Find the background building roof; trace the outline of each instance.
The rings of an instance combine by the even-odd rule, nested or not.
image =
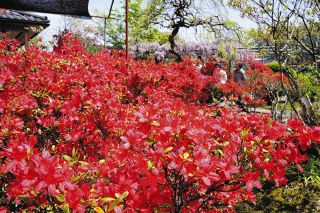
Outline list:
[[[15,39],[19,41],[21,46],[24,45],[28,46],[29,40],[33,38],[50,25],[50,20],[45,16],[41,16],[25,12],[14,10],[8,10],[0,7],[0,33],[5,33],[7,37],[11,39]]]
[[[49,25],[50,21],[49,20],[46,16],[41,16],[33,14],[26,12],[19,11],[13,10],[7,10],[4,9],[0,10],[0,22],[13,22],[18,23],[16,22],[23,23],[45,25]]]

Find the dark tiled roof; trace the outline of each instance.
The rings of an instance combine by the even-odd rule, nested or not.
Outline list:
[[[13,10],[6,10],[4,11],[0,11],[0,21],[10,21],[19,22],[36,24],[40,24],[49,25],[50,22],[46,16],[40,16],[33,14],[25,12]]]

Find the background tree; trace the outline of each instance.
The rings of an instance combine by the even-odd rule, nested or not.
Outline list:
[[[67,16],[63,16],[62,20],[61,21],[63,24],[61,28],[59,30],[57,35],[55,35],[52,43],[53,47],[59,39],[69,33],[72,33],[74,38],[78,39],[84,47],[88,52],[94,53],[102,49],[101,41],[99,36],[97,36],[99,33],[97,28],[93,25],[89,23],[89,20],[84,20],[77,17]]]
[[[315,114],[315,109],[307,93],[303,93],[302,84],[301,84],[297,73],[306,70],[307,67],[311,68],[313,74],[319,79],[319,70],[315,69],[315,64],[319,57],[319,44],[318,39],[320,34],[319,29],[319,6],[318,1],[299,0],[295,1],[285,0],[253,0],[247,1],[229,0],[229,5],[240,10],[242,14],[248,17],[257,23],[259,27],[258,32],[259,38],[263,40],[268,47],[273,51],[274,55],[280,66],[281,72],[285,74],[289,81],[289,90],[284,88],[288,97],[290,103],[296,114],[308,124],[313,125],[319,122]],[[300,111],[295,107],[295,103],[299,104],[302,111]],[[285,64],[291,66],[284,66]]]
[[[157,21],[161,26],[166,28],[171,29],[171,33],[169,37],[170,46],[171,48],[170,52],[175,56],[177,61],[182,61],[181,55],[176,50],[177,45],[174,38],[178,35],[180,28],[196,28],[200,26],[209,31],[214,32],[221,33],[222,30],[227,29],[231,29],[236,28],[235,24],[231,22],[226,20],[219,12],[218,8],[222,5],[223,1],[217,1],[203,2],[195,0],[152,0],[148,2],[155,2],[159,3],[158,6],[161,10],[162,14],[158,16],[158,20],[163,20],[161,22]],[[207,9],[210,8],[210,11]]]
[[[162,10],[162,7],[158,7],[158,3],[155,1],[150,2],[146,2],[143,0],[130,0],[129,3],[129,44],[132,45],[142,42],[157,42],[161,44],[165,43],[168,39],[169,34],[161,31],[155,27],[155,19],[158,17]],[[124,8],[119,9],[115,9],[111,19],[106,19],[106,29],[103,21],[97,21],[98,29],[103,40],[105,35],[110,46],[119,49],[124,49],[125,43],[125,17]]]

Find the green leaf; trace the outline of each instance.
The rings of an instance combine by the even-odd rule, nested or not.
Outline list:
[[[154,162],[153,162],[150,160],[148,160],[147,165],[148,165],[148,169],[150,169],[154,168]]]
[[[127,197],[129,193],[127,190],[126,192],[125,192],[119,197],[114,201],[108,209],[108,212],[112,211],[115,207]]]
[[[60,194],[56,196],[57,200],[62,203],[66,200],[65,199],[64,195]]]
[[[213,150],[213,153],[218,156],[223,156],[224,154],[223,150],[219,149],[215,149],[217,150]]]
[[[121,196],[120,198],[122,202],[128,195],[130,193],[127,191],[125,191]]]
[[[72,150],[72,156],[75,156],[76,154],[76,149],[74,147]]]
[[[118,197],[111,205],[108,209],[108,212],[112,211],[115,207],[119,204],[120,200]]]
[[[156,126],[160,126],[160,124],[156,121],[151,121],[151,125]]]
[[[106,202],[114,201],[115,199],[116,198],[108,197],[103,197],[105,198],[101,198],[100,200]]]
[[[187,152],[186,151],[183,155],[183,159],[186,159],[184,160],[188,159],[188,158],[190,154]]]
[[[87,174],[87,172],[83,172],[85,173],[81,173],[80,175],[77,175],[73,177],[72,176],[72,180],[71,178],[72,182],[76,182],[82,178],[84,178]]]
[[[73,158],[67,155],[63,155],[64,159],[68,161],[72,161],[73,159]]]
[[[167,147],[164,151],[165,154],[172,150],[174,148],[172,147]]]
[[[90,164],[84,161],[78,161],[80,164],[84,165],[88,165]]]
[[[105,213],[105,211],[100,207],[95,207],[94,209],[96,213]]]
[[[63,213],[70,213],[70,209],[68,204],[64,204],[62,207]]]
[[[243,138],[247,136],[249,132],[249,129],[245,129],[240,132],[240,137]]]

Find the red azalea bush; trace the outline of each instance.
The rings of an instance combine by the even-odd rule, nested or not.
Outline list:
[[[279,73],[275,73],[266,65],[259,62],[252,61],[247,64],[246,73],[246,81],[239,83],[234,82],[233,77],[233,73],[228,73],[228,80],[225,84],[221,84],[219,80],[221,76],[217,68],[218,63],[223,66],[222,69],[227,71],[227,62],[222,59],[219,62],[217,58],[210,57],[204,67],[201,71],[203,75],[212,77],[213,79],[209,83],[206,88],[207,93],[211,94],[214,98],[219,98],[219,96],[223,96],[230,100],[237,100],[240,96],[246,111],[255,111],[256,108],[267,104],[266,100],[272,99],[271,94],[274,90],[281,91],[281,81]]]
[[[220,88],[222,92],[227,98],[231,98],[235,99],[241,96],[245,107],[246,107],[247,111],[255,111],[256,108],[266,105],[267,101],[272,103],[278,97],[282,90],[281,81],[281,74],[273,72],[268,66],[262,63],[253,61],[247,64],[246,73],[246,79],[243,84],[235,83],[230,76],[226,84],[220,85]],[[284,85],[288,83],[287,78],[283,76]]]
[[[79,43],[69,36],[52,52],[42,51],[35,47],[19,52],[13,45],[9,52],[6,45],[0,45],[0,97],[1,183],[0,205],[4,211],[20,212],[25,211],[42,211],[105,212],[161,212],[166,211],[183,212],[208,211],[212,212],[230,210],[239,201],[246,200],[254,202],[254,188],[261,188],[265,180],[271,181],[277,186],[286,184],[286,169],[294,163],[302,171],[300,163],[308,159],[305,153],[312,142],[320,142],[317,137],[320,132],[318,127],[308,127],[296,119],[284,124],[274,121],[268,116],[253,114],[240,114],[232,110],[208,108],[197,101],[203,97],[203,89],[213,78],[202,75],[188,61],[184,64],[159,64],[131,61],[127,62],[122,52],[103,51],[92,55],[84,51]]]
[[[247,77],[245,85],[245,89],[246,93],[244,97],[245,102],[248,107],[252,107],[254,109],[257,107],[262,106],[267,104],[267,101],[272,104],[278,101],[280,95],[283,90],[281,81],[282,83],[282,80],[285,87],[287,83],[288,85],[288,80],[285,76],[281,76],[280,72],[275,73],[270,67],[265,64],[258,62],[253,61],[248,64],[248,68],[246,72],[247,73]]]

